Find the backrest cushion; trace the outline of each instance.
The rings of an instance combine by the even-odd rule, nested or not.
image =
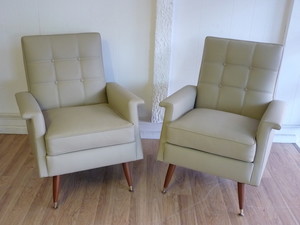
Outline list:
[[[277,44],[261,43],[246,41],[228,39],[212,37],[207,37],[205,43],[200,73],[197,89],[197,94],[196,107],[200,107],[220,110],[235,113],[257,119],[261,118],[268,104],[273,98],[284,46]]]
[[[43,110],[53,108],[68,106],[74,106],[92,104],[107,102],[105,90],[106,85],[103,67],[101,43],[101,38],[99,33],[82,33],[80,34],[41,35],[22,37],[22,47],[24,59],[24,63],[27,79],[28,88],[40,105]]]

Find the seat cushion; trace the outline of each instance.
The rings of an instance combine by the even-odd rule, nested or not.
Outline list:
[[[203,108],[198,108],[189,112],[182,117],[175,121],[170,123],[167,127],[167,142],[171,144],[189,148],[213,154],[235,159],[248,162],[253,162],[256,150],[256,142],[255,137],[259,122],[258,120],[236,114],[215,110]]]
[[[57,155],[88,149],[99,148],[107,146],[118,145],[126,143],[134,142],[135,138],[134,131],[134,125],[131,123],[123,119],[110,108],[108,104],[97,104],[95,105],[90,105],[84,106],[59,108],[47,110],[43,112],[46,120],[47,132],[45,136],[46,147],[48,155]]]

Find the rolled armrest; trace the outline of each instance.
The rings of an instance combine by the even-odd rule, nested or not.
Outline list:
[[[35,133],[35,136],[39,136],[44,135],[46,130],[45,127],[45,123],[43,114],[39,106],[39,105],[31,93],[27,92],[20,92],[15,95],[16,99],[20,112],[21,117],[24,119],[28,120],[32,120]]]
[[[111,107],[116,111],[119,113],[126,119],[134,124],[138,125],[138,106],[139,104],[143,104],[144,102],[143,100],[124,88],[116,83],[111,82],[113,83],[107,83],[106,89],[107,93],[108,102]]]
[[[269,105],[262,118],[259,125],[256,136],[259,145],[261,145],[266,141],[264,140],[268,140],[268,136],[269,136],[272,129],[280,130],[281,128],[281,124],[283,119],[285,108],[285,102],[277,100],[273,100]]]
[[[280,130],[281,128],[281,124],[283,119],[285,108],[285,102],[277,100],[273,100],[269,105],[262,118],[258,127],[256,137],[258,145],[259,145],[258,148],[259,150],[261,146],[263,146],[268,142],[270,133],[272,129]],[[264,149],[265,147],[261,148]]]
[[[283,121],[284,112],[286,107],[286,103],[282,101],[277,100],[273,100],[269,105],[262,118],[258,129],[258,133],[260,133],[260,130],[267,127],[270,129],[274,129],[279,130],[281,129],[282,119]]]
[[[31,119],[36,116],[42,113],[40,108],[38,104],[32,95],[28,92],[20,92],[15,95],[16,99],[20,112],[22,118],[25,119]]]
[[[196,96],[197,93],[196,86],[189,85],[184,87],[165,99],[161,102],[160,101],[160,106],[166,108],[164,120],[166,122],[175,120],[180,117],[187,112],[194,108],[195,104]]]

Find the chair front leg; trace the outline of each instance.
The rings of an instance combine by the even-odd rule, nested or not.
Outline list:
[[[128,161],[127,163],[122,163],[123,170],[127,181],[129,187],[129,191],[132,192],[133,192],[133,189],[132,178],[129,166],[129,165]]]
[[[55,209],[58,208],[58,200],[60,185],[60,176],[54,176],[53,179],[53,206]]]
[[[244,202],[245,188],[245,184],[243,183],[239,183],[238,181],[238,195],[239,205],[240,211],[239,215],[242,216],[244,216],[244,212],[243,210],[244,206]]]
[[[167,186],[168,187],[172,177],[175,170],[176,166],[172,164],[169,164],[169,165],[165,179],[164,184],[163,190],[162,193],[165,194],[167,190]]]

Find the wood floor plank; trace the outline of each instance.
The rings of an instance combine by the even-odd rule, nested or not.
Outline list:
[[[85,189],[85,193],[84,198],[82,202],[76,223],[76,224],[81,225],[81,224],[92,225],[95,223],[95,219],[98,205],[98,201],[100,194],[101,187],[103,184],[103,175],[104,169],[95,169],[97,170],[93,170],[82,172],[83,177],[85,177],[85,183],[83,188]]]
[[[105,225],[112,224],[114,207],[114,198],[116,186],[114,184],[114,178],[115,176],[114,171],[114,167],[116,166],[109,166],[105,168],[105,172],[103,175],[103,183],[100,188],[100,193],[98,201],[98,205],[94,224],[101,225]]]
[[[133,165],[133,171],[132,169],[134,187],[135,189],[133,194],[132,192],[129,218],[129,223],[132,224],[140,224],[143,220],[145,225],[151,224],[149,222],[149,218],[151,211],[148,210],[148,199],[147,195],[149,194],[147,186],[147,181],[145,171],[146,171],[147,163],[144,163],[140,160]]]
[[[43,224],[42,222],[44,215],[48,215],[50,211],[55,211],[51,208],[52,198],[52,180],[49,178],[46,179],[41,179],[42,183],[39,189],[36,189],[37,194],[36,192],[35,198],[34,198],[26,216],[23,221],[23,225],[38,225]]]
[[[269,165],[267,169],[271,173],[272,179],[275,183],[272,187],[280,192],[283,200],[284,204],[291,213],[290,217],[294,220],[294,224],[300,224],[300,194],[295,190],[299,190],[300,184],[299,174],[300,168],[300,154],[298,150],[292,145],[277,144],[273,146],[273,151],[270,156]]]
[[[27,181],[24,185],[21,190],[20,196],[17,199],[14,204],[11,204],[11,206],[12,210],[8,211],[3,218],[1,223],[4,224],[18,224],[22,222],[28,213],[28,212],[37,192],[36,193],[36,189],[40,187],[41,183],[41,179],[37,178],[30,178],[28,177]]]
[[[86,225],[128,225],[180,225],[220,224],[237,225],[268,224],[300,225],[300,196],[298,192],[300,185],[300,153],[293,144],[273,144],[268,164],[260,186],[258,187],[246,186],[245,207],[245,217],[237,216],[238,211],[237,188],[235,182],[179,167],[175,171],[166,195],[161,192],[168,164],[156,161],[156,155],[158,148],[159,140],[142,140],[145,159],[130,163],[135,191],[130,193],[121,165],[115,165],[66,175],[62,176],[61,189],[59,199],[59,208],[55,210],[52,206],[52,178],[39,178],[33,155],[30,149],[27,135],[12,135],[0,134],[0,225],[57,225],[61,224]]]
[[[73,174],[67,174],[61,178],[65,179],[64,185],[62,185],[62,189],[61,192],[65,194],[64,200],[58,204],[60,209],[57,210],[61,210],[64,211],[64,214],[60,214],[57,223],[57,225],[62,224],[70,224],[75,225],[78,218],[78,217],[83,200],[85,196],[85,191],[86,191],[84,178],[82,177],[82,173],[75,173]]]
[[[28,167],[28,165],[33,165],[34,162],[32,158],[27,158],[25,162],[23,164],[24,168],[20,169],[16,176],[14,177],[10,177],[12,181],[7,189],[0,199],[0,224],[2,224],[2,220],[3,221],[7,220],[8,217],[12,217],[10,212],[14,212],[15,206],[21,196],[23,192],[30,184],[28,180],[32,179],[32,175],[33,167]],[[27,203],[30,207],[31,202]],[[26,203],[24,202],[20,201],[22,202],[20,203]],[[25,207],[24,212],[26,209]]]
[[[30,154],[30,150],[28,146],[23,144],[26,142],[28,143],[28,140],[26,135],[8,135],[6,140],[5,138],[0,144],[1,148],[0,149],[0,158],[1,162],[0,167],[0,175],[7,176],[14,176],[13,172],[14,173],[16,173],[20,168],[20,167],[26,158],[27,155]],[[12,152],[11,149],[15,149]]]

